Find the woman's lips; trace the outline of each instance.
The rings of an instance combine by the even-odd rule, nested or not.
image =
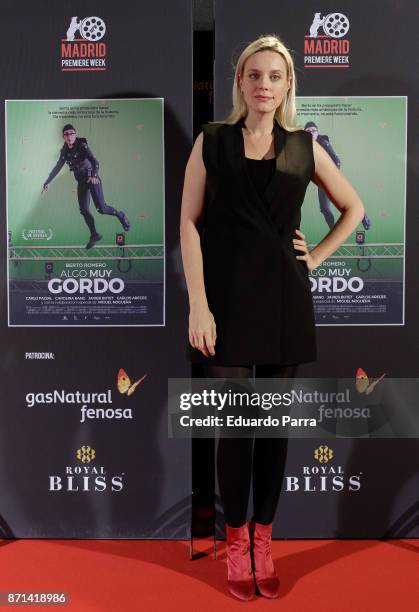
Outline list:
[[[262,96],[256,96],[254,97],[258,100],[267,101],[272,99],[272,97]]]

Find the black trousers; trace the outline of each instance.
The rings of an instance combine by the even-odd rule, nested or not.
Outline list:
[[[253,520],[264,525],[272,523],[277,508],[283,480],[288,444],[288,438],[234,438],[220,437],[217,452],[217,474],[226,524],[232,527],[240,527],[246,522],[251,481],[253,490]],[[205,378],[253,378],[253,366],[222,366],[203,364]],[[255,365],[255,378],[295,378],[298,365]]]
[[[80,212],[89,228],[91,235],[97,234],[96,230],[94,218],[90,211],[90,197],[92,197],[95,207],[100,214],[104,214],[118,216],[119,214],[117,210],[105,203],[101,179],[99,178],[97,185],[87,181],[87,177],[83,178],[77,179],[77,192]]]

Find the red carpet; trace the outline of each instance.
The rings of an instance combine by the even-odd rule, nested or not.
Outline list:
[[[282,611],[357,612],[393,611],[414,612],[419,611],[419,540],[364,541],[360,540],[333,541],[313,540],[274,541],[273,550],[276,568],[281,580],[280,599],[271,601],[257,596],[250,602],[235,601],[229,594],[226,587],[225,542],[218,542],[217,560],[212,559],[210,548],[208,556],[192,561],[188,558],[189,544],[184,541],[110,540],[2,540],[0,544],[0,591],[27,592],[31,591],[54,592],[66,591],[70,596],[70,603],[60,609],[82,612],[183,610],[205,611],[245,609],[258,610],[278,609]],[[29,606],[15,606],[11,609],[34,609]],[[205,548],[208,542],[199,542],[197,548]]]

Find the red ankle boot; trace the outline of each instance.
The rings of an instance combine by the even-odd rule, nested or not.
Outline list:
[[[252,555],[252,559],[256,584],[260,594],[268,598],[277,598],[279,595],[279,580],[276,573],[271,554],[271,544],[272,524],[264,525],[251,521],[250,526],[250,538]]]
[[[255,590],[254,577],[253,577],[250,554],[249,525],[247,522],[242,527],[236,528],[230,527],[226,524],[226,532],[228,579],[228,586],[231,593],[236,597],[242,600],[249,600],[253,597]]]

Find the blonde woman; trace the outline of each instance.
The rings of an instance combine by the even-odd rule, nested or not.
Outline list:
[[[256,377],[295,377],[298,364],[316,360],[315,320],[308,273],[318,266],[342,244],[362,220],[365,210],[358,195],[327,154],[306,131],[296,126],[295,94],[296,83],[292,56],[277,36],[262,36],[246,47],[237,61],[233,89],[233,110],[225,121],[206,125],[196,140],[186,168],[182,204],[180,233],[183,262],[189,297],[189,358],[192,363],[200,363],[207,378],[251,378],[254,370]],[[228,583],[231,593],[240,599],[252,599],[256,586],[260,594],[270,598],[278,597],[279,583],[271,556],[271,532],[280,492],[287,451],[287,438],[234,438],[220,437],[217,454],[217,471],[226,524]],[[305,191],[310,181],[323,188],[340,213],[337,224],[311,252],[299,227]],[[247,522],[248,499],[252,480],[254,508],[251,523]]]

